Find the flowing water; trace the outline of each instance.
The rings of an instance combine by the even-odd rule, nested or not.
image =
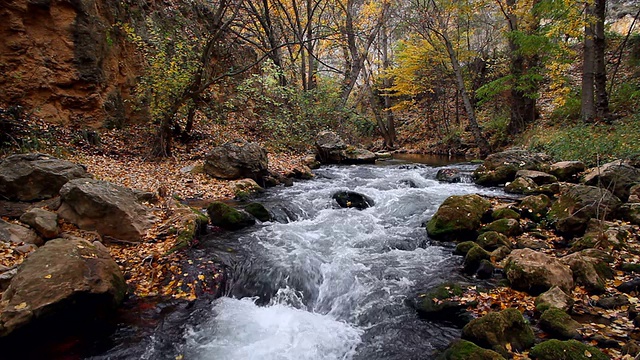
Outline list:
[[[95,358],[126,358],[133,356],[144,359],[174,359],[181,354],[187,359],[428,359],[435,348],[445,346],[451,338],[459,335],[459,329],[421,320],[406,303],[420,292],[457,275],[461,259],[452,255],[452,248],[428,240],[424,224],[449,195],[479,193],[501,196],[502,190],[477,187],[471,183],[451,184],[435,181],[437,167],[390,161],[382,165],[335,166],[318,169],[314,180],[298,182],[292,187],[271,189],[259,200],[272,211],[276,219],[236,233],[220,233],[204,239],[193,255],[214,258],[229,266],[228,295],[210,302],[197,300],[195,306],[175,311],[171,335],[163,336],[163,327],[156,328],[153,335],[136,344],[139,352],[118,348]],[[363,210],[339,208],[331,195],[340,190],[351,190],[367,195],[375,201],[375,206]],[[475,166],[462,164],[453,166],[470,171]]]

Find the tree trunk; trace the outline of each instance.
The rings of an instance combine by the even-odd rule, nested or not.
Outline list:
[[[595,55],[594,32],[594,28],[593,24],[589,23],[585,26],[585,36],[583,54],[583,63],[581,105],[581,117],[584,122],[594,122],[596,115],[594,97],[594,85],[595,81],[594,77],[595,67]],[[585,13],[589,16],[594,14],[593,7],[587,4]]]
[[[608,121],[610,116],[609,111],[609,105],[608,96],[606,88],[607,84],[607,80],[605,56],[606,44],[604,29],[606,5],[606,0],[595,0],[594,12],[596,17],[594,27],[595,31],[594,36],[594,40],[595,72],[594,76],[596,117],[600,120]]]

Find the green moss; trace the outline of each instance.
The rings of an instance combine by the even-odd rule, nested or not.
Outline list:
[[[456,240],[477,232],[482,218],[485,212],[489,210],[491,204],[489,201],[477,195],[473,194],[472,195],[454,196],[447,198],[427,224],[427,231],[430,237],[449,241]]]
[[[255,224],[255,220],[248,215],[237,210],[221,202],[213,202],[207,207],[207,211],[211,220],[211,224],[229,230],[236,230]]]
[[[458,244],[457,245],[454,251],[455,256],[456,255],[460,255],[464,256],[468,253],[470,249],[477,245],[475,242],[471,241],[466,241]]]
[[[489,231],[478,236],[476,243],[484,249],[489,250],[493,250],[501,246],[505,246],[510,247],[511,245],[506,236],[497,232],[493,231]]]
[[[482,260],[486,260],[490,259],[490,254],[479,246],[477,245],[470,249],[465,257],[463,266],[466,273],[471,274],[475,273],[479,267]]]
[[[482,348],[469,341],[462,340],[458,340],[449,345],[446,351],[437,358],[439,360],[503,360],[504,357],[493,351]]]
[[[610,359],[598,349],[594,347],[586,345],[578,341],[574,340],[562,341],[553,339],[540,343],[532,348],[529,354],[532,359],[541,360],[606,360]]]
[[[519,224],[517,220],[511,219],[499,219],[485,226],[481,230],[481,232],[485,232],[494,231],[503,234],[507,236],[514,236],[519,235],[522,231]]]
[[[640,273],[640,264],[630,263],[623,263],[620,268],[622,271],[627,272],[631,272]]]
[[[492,214],[492,216],[493,220],[506,219],[516,219],[516,220],[520,219],[520,214],[514,210],[510,208],[504,207],[506,208],[502,208],[495,210]]]
[[[541,316],[539,323],[540,328],[544,330],[554,337],[561,339],[570,339],[579,337],[580,335],[577,330],[581,325],[570,317],[567,313],[560,309],[553,307],[549,307]]]
[[[533,345],[535,339],[533,331],[520,312],[516,309],[511,308],[498,312],[492,312],[480,318],[473,320],[463,328],[462,334],[462,338],[468,340],[472,341],[480,346],[487,348],[492,348],[504,355],[508,353],[505,347],[509,343],[513,350],[518,351],[522,351],[527,349]]]
[[[245,207],[245,211],[254,216],[254,217],[262,222],[270,221],[272,219],[271,215],[267,209],[262,204],[253,202],[249,204]]]

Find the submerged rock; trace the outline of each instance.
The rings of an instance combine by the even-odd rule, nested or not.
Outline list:
[[[332,197],[338,204],[340,206],[344,208],[350,208],[365,209],[375,205],[375,201],[366,195],[351,191],[340,191],[333,194]]]

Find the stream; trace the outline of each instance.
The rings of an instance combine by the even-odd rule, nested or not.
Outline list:
[[[405,301],[441,282],[459,278],[460,257],[452,255],[452,246],[428,240],[424,224],[449,195],[479,193],[490,195],[503,195],[502,189],[478,187],[471,183],[448,184],[434,180],[443,163],[418,164],[396,159],[373,165],[323,167],[315,171],[315,180],[297,182],[291,187],[270,189],[258,198],[274,215],[275,219],[235,233],[225,232],[207,235],[189,256],[210,258],[227,266],[229,275],[225,296],[217,299],[200,298],[191,304],[171,303],[153,307],[149,316],[162,319],[151,327],[122,325],[111,338],[112,343],[90,359],[265,359],[428,359],[435,349],[445,347],[452,338],[459,336],[460,329],[419,319]],[[351,190],[367,195],[375,201],[375,206],[363,210],[340,208],[331,196],[339,190]],[[443,166],[472,171],[476,165],[462,163]]]

